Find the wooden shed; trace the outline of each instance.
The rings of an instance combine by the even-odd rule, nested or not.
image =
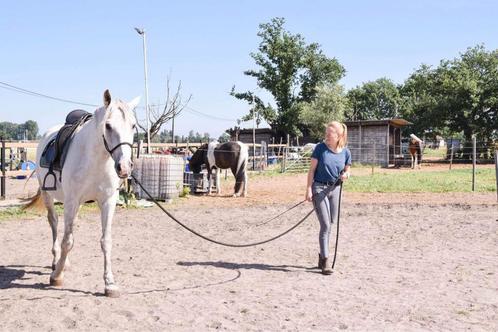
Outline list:
[[[237,140],[247,144],[252,144],[253,142],[253,129],[242,129],[236,128],[234,129],[230,129],[226,131],[231,135],[231,140]],[[260,144],[263,140],[267,144],[273,144],[274,137],[275,135],[274,131],[270,128],[255,128],[255,143]]]
[[[386,119],[382,120],[371,120],[349,121],[345,122],[348,128],[348,147],[351,152],[353,162],[369,164],[376,164],[385,167],[395,164],[396,159],[402,156],[401,138],[401,128],[412,123],[402,119]]]

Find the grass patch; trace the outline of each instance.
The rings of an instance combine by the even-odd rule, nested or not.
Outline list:
[[[418,172],[382,173],[378,173],[371,175],[353,176],[345,185],[348,191],[357,192],[472,192],[472,170],[462,170],[452,170],[428,172]],[[476,192],[494,192],[496,189],[495,170],[491,169],[476,170]]]
[[[0,209],[0,221],[10,220],[21,219],[33,218],[37,216],[37,214],[22,210],[20,207],[7,207],[9,208]]]
[[[24,210],[19,206],[16,207],[11,207],[0,209],[0,221],[22,219],[35,219],[46,216],[46,211]],[[86,203],[81,206],[78,215],[81,216],[88,214],[94,213],[98,212],[98,205],[94,202],[90,203]],[[56,211],[59,216],[60,220],[62,220],[63,212],[63,204],[56,204],[55,207]]]
[[[430,158],[445,159],[446,157],[446,152],[447,152],[446,148],[441,148],[435,149],[425,148],[423,152],[423,158]]]

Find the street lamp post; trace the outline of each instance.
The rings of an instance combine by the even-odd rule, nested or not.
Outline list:
[[[253,171],[255,171],[255,167],[256,163],[255,164],[256,154],[256,146],[255,148],[256,141],[255,136],[256,116],[256,110],[254,93],[252,97],[253,109]]]
[[[143,42],[144,64],[145,89],[145,103],[146,115],[147,143],[147,153],[150,153],[150,120],[149,116],[148,99],[148,94],[147,73],[147,63],[146,42],[146,34],[144,29],[140,29],[135,27],[136,32],[140,35],[142,36]]]

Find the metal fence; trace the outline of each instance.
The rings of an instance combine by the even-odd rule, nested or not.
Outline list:
[[[468,141],[449,139],[444,147],[436,147],[430,144],[423,146],[421,164],[434,163],[444,164],[451,170],[454,164],[465,164],[472,165],[474,180],[476,165],[482,164],[495,164],[498,189],[498,172],[497,159],[498,143],[487,141]],[[314,147],[311,143],[304,146],[289,146],[282,144],[263,144],[248,144],[249,152],[248,170],[263,172],[270,168],[272,169],[279,168],[281,172],[295,173],[308,171],[310,165],[311,155]],[[375,141],[361,143],[349,140],[348,147],[352,154],[353,163],[371,166],[373,171],[376,166],[401,168],[412,166],[412,159],[408,151],[408,142],[403,142],[399,145],[382,143]],[[0,168],[1,172],[0,185],[0,197],[5,199],[6,177],[25,177],[32,172],[29,161],[34,158],[38,142],[10,142],[2,141],[0,153]],[[151,144],[151,150],[156,153],[167,150],[184,151],[190,148],[198,148],[201,143],[162,144]],[[135,145],[133,149],[138,149],[139,145]],[[144,152],[145,146],[141,146]]]

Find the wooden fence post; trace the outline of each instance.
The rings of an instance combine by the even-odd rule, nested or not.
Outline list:
[[[281,156],[282,140],[283,139],[281,135],[280,139],[280,143],[279,144],[277,156],[279,157]]]
[[[449,170],[451,170],[452,169],[453,155],[454,152],[453,147],[454,146],[452,141],[451,145],[450,156],[450,161]]]
[[[473,161],[472,166],[473,164],[472,171],[472,189],[473,193],[475,190],[476,164],[476,136],[474,135],[472,136],[473,150],[472,157]]]
[[[374,140],[373,147],[373,159],[371,172],[372,176],[374,173],[374,169],[376,161],[376,143]]]
[[[494,156],[495,166],[495,177],[496,181],[497,197],[497,202],[498,200],[498,149],[496,149],[495,152]]]
[[[6,188],[5,177],[6,177],[5,170],[5,142],[2,138],[1,142],[1,146],[0,159],[1,167],[0,192],[0,199],[4,199],[6,198],[6,194],[5,192]]]

